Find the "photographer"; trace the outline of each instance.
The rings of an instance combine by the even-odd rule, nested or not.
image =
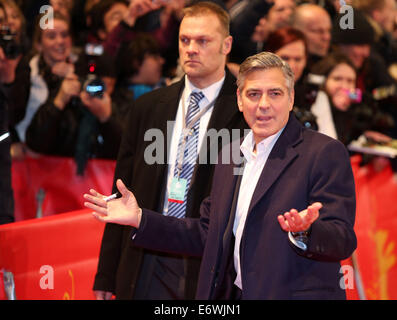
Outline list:
[[[0,224],[9,223],[14,221],[14,205],[13,194],[11,184],[11,160],[10,149],[11,141],[10,134],[8,130],[8,107],[6,102],[6,98],[3,92],[4,74],[10,75],[7,80],[13,82],[15,75],[15,63],[6,59],[2,48],[0,48],[0,72],[1,76],[0,83],[1,81],[0,92],[0,173],[1,177],[0,184]]]
[[[11,154],[10,150],[13,135],[10,129],[15,122],[23,118],[25,110],[25,100],[27,100],[27,96],[23,94],[23,84],[20,83],[24,78],[24,64],[21,59],[23,51],[21,45],[23,26],[23,18],[14,2],[10,1],[0,1],[0,104],[0,177],[0,224],[10,223],[14,221],[14,203],[12,186],[11,181]]]
[[[23,15],[21,11],[14,1],[10,0],[0,0],[0,45],[7,62],[2,66],[8,70],[3,69],[1,75],[3,87],[2,89],[4,94],[7,98],[8,108],[8,117],[11,142],[11,155],[12,159],[22,159],[26,149],[20,139],[15,129],[15,125],[23,119],[25,115],[27,102],[29,97],[30,79],[30,69],[27,54],[30,45],[26,35],[26,23]],[[10,75],[13,80],[7,79]]]
[[[8,127],[9,125],[9,108],[7,103],[6,86],[13,83],[15,79],[15,70],[20,58],[14,59],[10,59],[3,50],[4,44],[3,42],[0,48],[0,173],[1,177],[0,184],[0,224],[10,223],[14,221],[14,207],[13,194],[11,182],[11,159],[10,150],[11,140]],[[3,6],[0,6],[1,15],[6,16],[6,14]]]
[[[321,91],[318,93],[317,98],[311,109],[317,118],[317,122],[320,132],[339,140],[346,145],[355,140],[362,134],[378,142],[384,142],[391,139],[384,134],[388,129],[394,125],[393,119],[389,116],[379,111],[374,101],[364,93],[356,88],[357,72],[353,63],[345,56],[339,53],[332,53],[312,67],[312,72],[325,78]]]
[[[43,90],[35,97],[40,98],[40,102],[26,132],[26,144],[34,151],[45,154],[74,157],[76,161],[78,174],[83,174],[87,160],[93,157],[116,159],[122,130],[121,121],[113,105],[109,94],[105,89],[105,84],[96,77],[96,82],[87,87],[89,80],[87,74],[91,72],[91,77],[98,69],[95,63],[86,66],[85,74],[77,74],[80,68],[71,63],[77,60],[71,53],[72,42],[68,20],[55,12],[53,29],[43,29],[36,27],[35,42],[40,53],[34,57],[36,70],[32,70]]]
[[[10,223],[14,221],[14,210],[13,193],[11,183],[11,159],[10,150],[11,140],[8,128],[9,122],[9,111],[7,103],[7,98],[4,92],[4,85],[13,82],[15,78],[15,70],[18,60],[8,60],[2,48],[0,48],[0,176],[2,177],[0,180],[0,224]]]

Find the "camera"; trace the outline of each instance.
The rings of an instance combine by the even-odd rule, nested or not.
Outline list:
[[[87,93],[92,97],[103,98],[103,95],[106,89],[105,83],[103,81],[96,73],[97,69],[96,58],[103,54],[103,49],[102,45],[88,43],[85,47],[85,55],[89,58],[88,63],[88,74],[84,83],[84,88]]]
[[[2,48],[7,59],[15,59],[20,55],[22,51],[21,47],[16,40],[16,35],[12,33],[9,27],[4,25],[0,27],[0,47]]]
[[[84,85],[85,91],[92,97],[103,98],[103,95],[106,89],[105,83],[97,76],[92,74],[89,74]]]
[[[357,88],[353,90],[345,89],[344,90],[344,91],[349,97],[351,101],[351,102],[356,103],[360,103],[362,100],[362,91],[358,88]]]

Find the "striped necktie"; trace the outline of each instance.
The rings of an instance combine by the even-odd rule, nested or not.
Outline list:
[[[181,218],[185,217],[187,195],[190,183],[196,162],[200,120],[199,118],[194,124],[191,130],[191,134],[188,135],[184,150],[182,150],[182,143],[184,136],[182,131],[178,147],[178,153],[174,173],[174,177],[177,177],[178,173],[177,163],[179,158],[180,152],[184,152],[184,156],[183,160],[182,169],[179,177],[187,180],[187,187],[185,191],[184,199],[183,203],[169,202],[167,215]],[[186,126],[188,126],[193,118],[200,112],[199,103],[204,96],[202,92],[192,92],[190,98],[188,109],[185,119]]]

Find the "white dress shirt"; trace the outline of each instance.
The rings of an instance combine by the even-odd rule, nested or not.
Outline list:
[[[175,168],[176,161],[179,142],[189,103],[190,95],[193,91],[197,92],[201,91],[204,95],[204,98],[199,103],[200,111],[204,108],[215,99],[216,99],[221,89],[225,79],[225,75],[220,81],[214,83],[208,87],[203,89],[196,88],[185,75],[185,88],[180,100],[174,125],[172,135],[170,146],[168,162],[167,191],[164,201],[163,213],[167,213],[168,209],[168,196]],[[197,150],[198,155],[212,114],[213,108],[212,107],[204,113],[200,119],[198,143]],[[182,101],[184,101],[185,108],[183,108]]]
[[[338,138],[333,118],[332,114],[331,107],[327,94],[323,91],[319,91],[316,99],[311,108],[312,113],[317,117],[316,121],[318,126],[318,132],[322,133],[331,137],[335,139],[339,139]]]
[[[241,275],[240,254],[240,244],[249,208],[257,183],[273,147],[278,139],[284,128],[277,133],[261,141],[256,147],[256,152],[254,152],[255,144],[252,130],[246,137],[240,147],[240,149],[243,154],[246,161],[240,186],[233,229],[233,232],[235,236],[234,259],[234,264],[237,275],[234,284],[243,290]]]

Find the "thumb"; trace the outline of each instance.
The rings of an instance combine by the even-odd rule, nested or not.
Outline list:
[[[323,206],[321,202],[317,202],[313,203],[313,204],[309,206],[309,209],[314,210],[320,210]]]
[[[122,196],[122,197],[126,197],[128,196],[130,191],[128,189],[122,181],[123,180],[119,179],[116,182],[117,189],[118,189]]]

